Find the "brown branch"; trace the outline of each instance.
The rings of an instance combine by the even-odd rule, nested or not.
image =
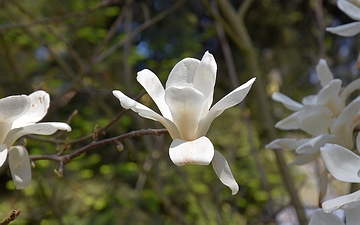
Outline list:
[[[6,225],[10,224],[10,222],[14,221],[19,215],[21,211],[20,209],[16,209],[18,210],[13,210],[13,211],[7,219],[6,219],[1,223],[0,224],[1,225]]]
[[[94,141],[91,143],[71,153],[64,155],[53,154],[51,155],[36,155],[30,156],[30,160],[34,161],[41,160],[49,160],[61,162],[65,164],[66,164],[72,161],[73,159],[90,150],[104,145],[116,143],[120,142],[125,139],[129,138],[142,136],[149,135],[161,135],[169,132],[165,129],[141,129],[143,130],[134,131],[111,138],[106,139],[98,141]]]

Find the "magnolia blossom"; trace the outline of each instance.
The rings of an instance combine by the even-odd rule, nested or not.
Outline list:
[[[341,10],[351,18],[357,22],[347,23],[349,24],[347,24],[334,27],[330,27],[326,28],[326,30],[332,33],[342,36],[348,37],[356,35],[360,32],[360,8],[354,4],[347,0],[339,0],[337,3],[339,9]]]
[[[132,110],[145,118],[154,120],[162,123],[169,133],[173,140],[170,146],[169,153],[170,158],[175,165],[180,166],[188,164],[207,165],[211,162],[216,173],[222,183],[226,185],[232,190],[232,194],[236,194],[238,190],[238,186],[225,159],[214,147],[210,140],[205,136],[213,120],[223,112],[224,110],[237,104],[243,100],[249,91],[255,79],[254,77],[246,83],[237,88],[223,98],[211,107],[213,100],[213,96],[217,67],[214,57],[210,53],[206,52],[201,60],[190,58],[186,58],[177,63],[170,73],[164,89],[158,78],[154,73],[147,69],[138,72],[137,80],[145,89],[152,99],[153,99],[162,115],[159,114],[147,107],[131,99],[119,91],[113,91],[113,93],[120,101],[122,107]]]
[[[295,112],[288,117],[278,122],[275,126],[280,129],[285,130],[294,130],[299,129],[311,135],[311,137],[297,140],[293,138],[283,138],[277,139],[268,144],[266,148],[294,149],[301,156],[292,163],[294,165],[299,165],[307,163],[315,159],[319,154],[320,147],[324,146],[327,143],[332,143],[339,144],[346,147],[352,147],[353,141],[351,135],[356,125],[351,121],[357,119],[357,113],[360,109],[360,99],[355,100],[346,106],[346,101],[349,95],[355,90],[360,88],[360,78],[354,81],[344,88],[341,88],[342,81],[338,79],[334,79],[332,74],[327,65],[325,60],[321,59],[317,65],[316,69],[322,88],[317,95],[308,96],[304,98],[301,104],[278,92],[273,94],[273,99],[281,103],[287,108]]]
[[[339,217],[332,213],[326,213],[321,209],[317,209],[313,214],[310,220],[309,225],[345,225],[345,224]],[[347,221],[346,225],[355,225],[358,223],[353,223],[358,221],[352,219],[351,216],[346,216],[346,221]]]
[[[49,107],[50,101],[49,95],[44,91],[36,91],[28,96],[26,95],[21,95],[11,96],[0,99],[0,166],[3,165],[9,154],[9,166],[11,171],[12,177],[17,189],[22,189],[28,186],[31,180],[31,171],[29,155],[25,147],[20,145],[12,146],[17,139],[28,134],[36,134],[49,135],[58,130],[63,130],[70,131],[71,127],[65,123],[53,122],[36,123],[39,121],[45,116]]]

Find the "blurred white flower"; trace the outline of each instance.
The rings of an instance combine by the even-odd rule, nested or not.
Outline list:
[[[310,220],[309,225],[345,225],[345,224],[339,217],[332,213],[326,213],[321,209],[317,209],[313,214]],[[354,225],[357,223],[346,223],[349,225]],[[346,217],[347,219],[348,221],[348,217]],[[353,220],[352,222],[354,222]]]
[[[327,143],[339,144],[345,147],[351,148],[353,146],[352,133],[354,129],[358,124],[353,122],[358,116],[358,112],[360,109],[360,98],[353,101],[347,106],[346,101],[349,95],[355,90],[360,88],[360,78],[354,81],[344,88],[341,88],[342,81],[338,79],[334,79],[332,74],[324,59],[320,59],[316,69],[322,88],[317,95],[313,95],[303,98],[302,104],[297,102],[278,92],[273,94],[272,98],[281,103],[287,108],[295,112],[286,118],[278,122],[275,127],[284,130],[294,130],[298,129],[310,134],[311,137],[297,140],[293,138],[282,138],[274,140],[266,146],[267,148],[278,149],[286,149],[295,150],[300,156],[291,165],[300,165],[305,164],[315,159],[319,154],[320,148]]]
[[[255,77],[234,90],[211,107],[213,100],[213,96],[217,67],[214,57],[210,53],[206,52],[201,60],[190,58],[186,58],[177,63],[170,73],[164,89],[157,76],[149,70],[146,69],[138,72],[137,79],[157,105],[162,115],[157,113],[145,106],[131,99],[119,91],[113,91],[113,93],[120,101],[122,107],[132,110],[145,118],[151,119],[162,123],[169,132],[173,140],[169,150],[169,155],[174,164],[180,166],[188,164],[207,165],[211,162],[216,173],[222,183],[226,185],[232,190],[232,194],[236,194],[238,190],[238,186],[225,159],[214,147],[210,140],[205,136],[213,120],[218,116],[226,109],[240,103],[246,96],[255,80]]]
[[[339,0],[337,3],[339,9],[341,10],[351,18],[357,22],[347,23],[349,24],[347,24],[334,27],[327,27],[326,30],[332,33],[342,36],[348,37],[356,35],[360,32],[360,8],[356,5],[346,0]]]
[[[49,107],[50,101],[49,95],[44,91],[36,91],[28,96],[26,95],[21,95],[11,96],[0,99],[0,166],[3,166],[8,154],[9,156],[9,166],[11,171],[12,177],[17,189],[22,189],[28,186],[31,180],[31,172],[30,161],[28,153],[24,146],[12,146],[17,139],[28,134],[34,134],[49,135],[58,130],[64,130],[69,131],[71,130],[70,126],[65,123],[52,122],[38,123],[46,114]]]

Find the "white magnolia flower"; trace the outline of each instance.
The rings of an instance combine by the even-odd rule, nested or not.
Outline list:
[[[339,9],[341,10],[351,18],[357,22],[347,23],[349,24],[347,24],[334,27],[330,27],[326,28],[326,31],[342,36],[348,37],[356,35],[360,32],[360,8],[354,4],[349,1],[345,0],[339,0],[337,3]]]
[[[28,134],[34,134],[49,135],[58,130],[64,130],[69,131],[71,130],[70,126],[65,123],[52,122],[38,123],[46,114],[49,107],[50,101],[49,95],[44,91],[36,91],[28,96],[26,95],[21,95],[11,96],[0,99],[0,166],[2,166],[9,155],[9,166],[11,171],[12,177],[17,189],[22,189],[28,186],[31,180],[31,172],[30,161],[28,153],[24,146],[12,146],[17,139]]]
[[[291,165],[300,165],[308,163],[318,157],[320,148],[327,143],[339,144],[343,146],[351,148],[353,144],[352,133],[356,125],[352,120],[357,118],[357,113],[360,108],[360,99],[355,100],[346,106],[346,101],[349,95],[355,90],[360,88],[360,79],[355,80],[342,90],[341,85],[341,80],[334,78],[325,60],[321,59],[317,65],[316,69],[322,88],[317,95],[308,96],[303,99],[303,105],[280,93],[274,93],[272,97],[276,101],[280,102],[287,108],[295,112],[288,117],[278,122],[275,126],[280,129],[287,130],[293,130],[300,129],[311,135],[311,138],[307,138],[298,140],[291,138],[282,138],[274,140],[266,146],[267,148],[278,149],[276,148],[295,150],[300,156]]]
[[[157,76],[148,69],[143,70],[138,73],[137,79],[157,105],[162,115],[157,113],[145,106],[131,99],[119,91],[113,91],[113,93],[120,101],[122,107],[133,110],[143,117],[157,121],[163,124],[170,134],[173,140],[169,150],[169,155],[174,164],[180,166],[188,164],[207,165],[211,162],[216,173],[222,183],[226,185],[232,190],[232,194],[236,194],[238,190],[238,186],[225,159],[214,147],[210,140],[205,136],[213,120],[223,112],[224,110],[237,104],[243,100],[249,91],[256,78],[253,78],[227,95],[217,103],[211,107],[213,99],[213,95],[216,76],[217,66],[214,58],[210,53],[206,52],[201,60],[190,58],[185,58],[175,65],[170,73],[164,89]]]

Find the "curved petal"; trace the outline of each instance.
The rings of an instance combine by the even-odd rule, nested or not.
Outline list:
[[[320,154],[321,153],[315,153],[313,154],[307,154],[299,155],[294,161],[289,164],[289,166],[300,165],[304,165],[316,159]]]
[[[226,160],[219,152],[215,150],[214,155],[214,157],[212,161],[212,165],[215,172],[222,183],[230,188],[232,192],[232,195],[234,195],[238,192],[239,188],[239,187],[235,179],[234,178],[227,161]]]
[[[327,26],[326,31],[342,36],[349,37],[356,35],[360,32],[360,22],[354,22],[334,27],[328,27]]]
[[[339,9],[340,9],[345,13],[351,18],[355,20],[360,20],[360,8],[353,4],[349,1],[345,0],[339,0],[337,3]]]
[[[356,192],[346,195],[342,196],[329,200],[325,201],[322,205],[323,210],[327,213],[332,212],[339,209],[351,209],[360,207],[360,191],[356,191]],[[349,219],[347,218],[346,218],[347,220]]]
[[[331,129],[331,133],[342,139],[343,143],[343,146],[352,149],[353,147],[353,135],[352,135],[355,127],[360,124],[360,119],[359,115],[360,109],[360,96],[355,99],[346,107],[335,121]]]
[[[172,117],[169,109],[165,101],[165,91],[160,81],[156,75],[148,69],[143,69],[145,70],[139,71],[137,77],[137,81],[143,86],[146,91],[154,101],[155,103],[158,107],[162,115],[166,118],[172,121]]]
[[[333,79],[333,75],[328,66],[325,59],[320,59],[316,67],[316,72],[319,80],[322,87],[324,87],[330,83],[334,78]]]
[[[6,144],[1,144],[0,147],[0,168],[3,165],[7,158],[8,151],[7,146]]]
[[[312,106],[305,106],[300,112],[298,116],[298,124],[300,129],[314,136],[315,136],[322,134],[328,134],[334,122],[333,113],[330,109],[324,106],[318,105],[314,105]]]
[[[195,78],[196,71],[200,63],[201,62],[197,59],[191,58],[185,58],[176,64],[171,71],[167,80],[165,89],[175,86],[178,87],[194,87],[194,76]]]
[[[304,97],[302,100],[302,104],[305,105],[316,105],[318,100],[318,96],[316,95],[311,95]]]
[[[165,99],[168,106],[171,112],[174,124],[175,124],[179,131],[181,136],[181,139],[190,141],[196,139],[195,133],[199,123],[200,117],[200,113],[204,98],[202,93],[193,88],[187,87],[182,88],[174,87],[170,87],[165,90]]]
[[[17,189],[23,189],[27,187],[30,184],[31,180],[31,172],[30,161],[28,153],[24,146],[14,146],[10,148],[9,153],[9,168],[10,168],[13,180]]]
[[[31,101],[29,97],[25,95],[19,95],[15,96],[11,96],[4,98],[0,99],[0,122],[2,123],[6,122],[7,123],[11,123],[18,118],[24,114],[28,111],[30,107]]]
[[[321,155],[326,166],[330,173],[337,179],[341,181],[347,182],[351,182],[360,183],[359,171],[360,169],[360,157],[353,152],[341,146],[334,144],[327,144],[321,148]]]
[[[310,220],[309,225],[345,225],[341,219],[337,216],[334,214],[330,213],[326,213],[321,209],[317,209],[313,214]]]
[[[193,141],[186,141],[178,139],[173,140],[170,146],[169,150],[169,154],[170,158],[175,165],[180,166],[189,164],[204,165],[208,165],[214,157],[214,148],[211,142],[207,137],[203,136]]]
[[[54,133],[58,130],[60,130],[71,131],[71,127],[67,124],[66,123],[54,122],[49,122],[45,123],[39,123],[30,125],[23,127],[17,128],[10,131],[5,139],[4,143],[8,144],[7,145],[7,146],[11,146],[17,139],[25,135],[30,134],[50,135]]]
[[[276,139],[268,144],[266,147],[268,149],[279,149],[290,150],[294,150],[300,146],[301,145],[309,141],[311,139],[299,139],[299,140],[291,138],[279,138],[281,139]]]
[[[301,111],[298,111],[281,120],[275,124],[275,127],[282,130],[293,130],[300,129],[298,122],[299,115],[301,114]]]
[[[333,135],[325,134],[314,137],[307,142],[301,145],[296,149],[296,153],[301,154],[312,154],[317,153],[319,152],[321,147],[323,147],[326,143],[337,144],[341,144],[341,140],[339,140],[339,138]]]
[[[31,124],[35,123],[41,120],[46,114],[48,110],[50,103],[50,97],[48,93],[44,91],[40,90],[29,95],[29,97],[31,101],[31,105],[27,112],[13,122],[12,129],[17,128]]]
[[[204,96],[204,99],[200,115],[200,117],[202,117],[208,113],[210,107],[211,107],[213,100],[213,95],[216,77],[217,67],[217,65],[213,55],[208,52],[206,52],[201,60],[199,65],[196,71],[194,79],[194,88],[201,92]]]
[[[272,99],[275,101],[282,103],[286,108],[293,111],[297,111],[303,108],[303,105],[297,102],[285,95],[279,92],[274,92],[272,95]]]
[[[126,109],[130,109],[138,114],[143,117],[149,119],[162,123],[164,126],[169,132],[172,138],[172,139],[181,138],[180,134],[177,128],[173,122],[166,118],[160,115],[149,108],[137,102],[125,95],[121,92],[114,89],[113,94],[114,96],[119,99],[121,106],[125,108]]]
[[[353,81],[345,87],[343,91],[341,93],[340,97],[344,103],[345,101],[346,103],[346,100],[350,95],[353,91],[360,89],[360,78],[357,79]]]
[[[201,119],[199,125],[197,133],[197,136],[201,136],[206,134],[213,120],[218,116],[225,110],[241,102],[246,96],[255,80],[255,78],[252,78],[244,84],[234,90],[228,94],[219,101],[212,107],[207,115]]]

